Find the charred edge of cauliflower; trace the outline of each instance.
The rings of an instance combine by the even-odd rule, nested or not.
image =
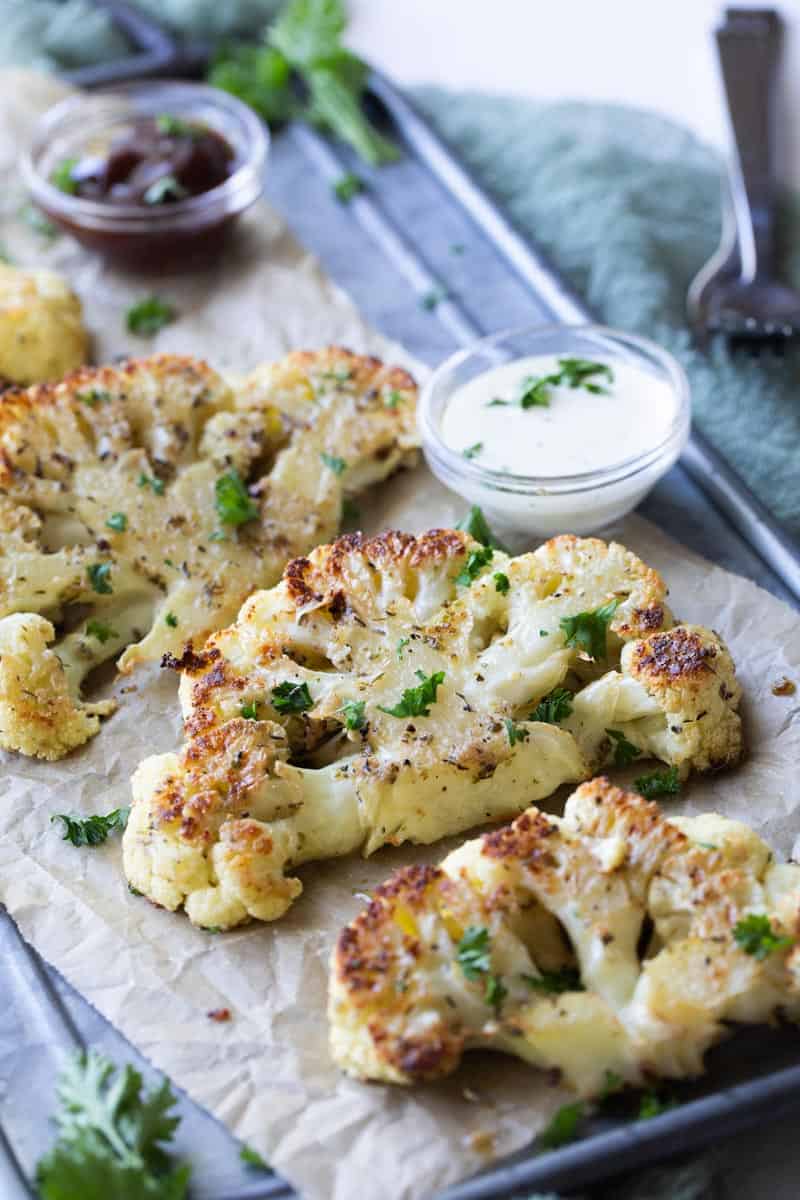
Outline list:
[[[439,1078],[456,1070],[465,1049],[486,1047],[511,1053],[542,1069],[557,1070],[581,1095],[598,1095],[610,1070],[631,1086],[641,1086],[654,1076],[681,1077],[700,1073],[706,1049],[726,1035],[731,1022],[760,1023],[780,1014],[800,1021],[800,866],[775,863],[768,847],[748,827],[715,814],[669,822],[652,803],[597,778],[577,788],[560,819],[529,808],[509,827],[463,845],[437,867],[405,867],[377,890],[367,909],[342,931],[332,956],[329,1001],[331,1048],[338,1065],[357,1078],[408,1084]],[[779,944],[763,956],[747,953],[738,934],[739,922],[754,913],[767,916]],[[559,942],[582,983],[557,974],[564,964],[552,955]],[[638,946],[648,918],[654,929],[643,955]]]

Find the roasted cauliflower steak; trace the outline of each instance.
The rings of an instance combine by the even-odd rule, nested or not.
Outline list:
[[[231,384],[201,360],[167,354],[79,372],[57,384],[6,393],[0,400],[0,747],[46,758],[58,758],[97,732],[101,716],[114,705],[81,703],[81,686],[92,668],[121,654],[118,665],[123,673],[205,637],[234,619],[243,601],[255,588],[275,585],[288,560],[336,534],[345,497],[381,480],[415,455],[415,383],[405,371],[335,347],[317,352],[296,352]]]
[[[279,586],[250,596],[234,624],[173,662],[183,669],[180,691],[187,741],[182,751],[145,759],[133,777],[133,807],[123,842],[125,872],[132,887],[170,910],[183,906],[194,923],[217,928],[280,917],[303,888],[289,872],[303,862],[410,841],[425,844],[489,821],[509,819],[566,783],[581,781],[615,758],[623,736],[632,754],[656,755],[683,773],[733,762],[740,752],[739,691],[730,657],[715,633],[697,627],[673,625],[661,577],[621,545],[563,535],[516,559],[482,546],[458,530],[433,530],[419,537],[392,531],[370,539],[351,534],[290,563]]]
[[[83,324],[81,303],[64,278],[52,270],[40,269],[31,270],[0,263],[0,384],[27,385],[56,380],[77,369],[88,359],[89,339]]]
[[[584,1097],[601,1093],[610,1074],[635,1087],[659,1076],[677,1078],[701,1073],[705,1050],[728,1034],[731,1023],[762,1023],[780,1016],[800,1021],[800,865],[776,863],[768,846],[747,826],[715,814],[668,820],[653,802],[615,787],[602,777],[581,785],[568,799],[562,819],[530,808],[508,826],[462,845],[438,866],[412,866],[401,870],[377,890],[368,907],[341,933],[333,954],[329,994],[330,1044],[337,1064],[356,1078],[407,1084],[436,1079],[455,1071],[465,1050],[483,1047],[505,1052],[558,1075]]]

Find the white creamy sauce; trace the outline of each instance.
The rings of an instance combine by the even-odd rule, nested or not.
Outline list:
[[[561,383],[546,387],[549,404],[523,408],[518,399],[527,379],[537,379],[560,372],[559,355],[537,355],[516,360],[483,372],[454,391],[441,420],[441,436],[447,445],[484,467],[513,475],[550,477],[575,474],[611,466],[654,447],[665,439],[676,414],[676,394],[667,382],[634,365],[615,359],[590,359],[592,363],[604,361],[614,374],[612,379],[600,373],[584,377],[593,389]],[[503,405],[491,405],[494,398],[508,402]]]

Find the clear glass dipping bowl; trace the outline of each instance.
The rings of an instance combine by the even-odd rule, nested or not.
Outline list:
[[[545,537],[560,533],[586,534],[600,531],[636,507],[652,487],[676,461],[688,440],[691,420],[689,384],[682,369],[673,356],[649,340],[600,326],[537,325],[503,332],[480,340],[450,357],[430,377],[423,389],[418,416],[424,452],[430,468],[439,480],[470,503],[480,505],[489,520],[501,527]],[[538,353],[625,362],[667,383],[675,399],[675,412],[667,431],[646,451],[602,468],[571,475],[525,476],[489,469],[444,443],[441,433],[442,417],[455,391],[469,380],[501,364]]]
[[[249,107],[225,92],[202,84],[170,81],[152,81],[122,85],[68,98],[49,109],[36,125],[31,146],[21,166],[33,200],[53,221],[87,247],[136,270],[192,266],[219,251],[238,216],[261,196],[269,141],[267,129]],[[112,139],[137,119],[163,114],[206,123],[225,137],[235,153],[231,173],[224,182],[202,194],[165,205],[116,205],[85,199],[63,192],[49,181],[54,168],[65,159],[106,152]]]

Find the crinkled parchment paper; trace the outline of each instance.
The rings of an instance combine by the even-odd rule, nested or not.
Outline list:
[[[0,896],[28,940],[157,1066],[257,1150],[309,1200],[419,1200],[528,1142],[566,1096],[541,1075],[512,1060],[485,1054],[469,1058],[454,1080],[413,1091],[360,1085],[339,1075],[328,1056],[325,1005],[328,956],[336,933],[363,905],[359,897],[402,863],[440,858],[448,846],[382,851],[368,861],[353,859],[303,868],[306,892],[281,922],[216,936],[195,931],[182,916],[168,914],[131,895],[121,874],[119,844],[78,852],[63,842],[49,818],[54,811],[98,812],[129,803],[129,775],[143,756],[173,748],[180,733],[173,675],[152,670],[125,682],[119,711],[85,749],[57,765],[6,756],[0,788]],[[7,189],[0,238],[20,263],[49,262],[65,270],[84,299],[98,359],[154,347],[205,354],[215,366],[240,369],[294,347],[339,342],[393,356],[397,351],[370,330],[273,214],[261,208],[251,214],[242,241],[216,270],[202,277],[158,280],[157,290],[177,303],[183,316],[147,346],[124,332],[122,314],[133,294],[150,290],[152,283],[117,277],[62,239],[45,248],[15,218],[21,195]],[[800,789],[795,778],[800,748],[799,697],[775,697],[770,686],[783,675],[800,683],[800,624],[797,614],[756,586],[692,556],[638,517],[623,522],[617,536],[667,576],[677,614],[720,630],[730,644],[744,686],[749,758],[738,771],[692,783],[678,805],[685,812],[713,808],[751,823],[786,856],[800,827]],[[457,519],[464,507],[422,468],[392,481],[370,507],[368,529],[391,525],[418,531]],[[0,164],[8,169],[31,110],[48,99],[43,81],[5,86],[0,82]],[[226,1025],[207,1020],[206,1012],[224,1005],[233,1015]]]

